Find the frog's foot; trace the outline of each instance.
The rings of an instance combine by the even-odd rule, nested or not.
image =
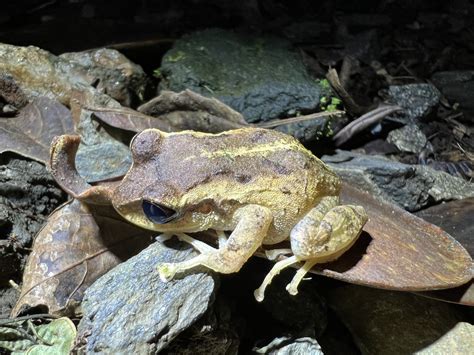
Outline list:
[[[283,269],[292,265],[299,261],[294,255],[288,258],[281,261],[277,262],[266,276],[260,287],[254,291],[255,298],[258,302],[262,302],[264,298],[264,294],[267,287],[272,281],[274,277],[280,273]]]
[[[176,264],[172,263],[163,263],[158,266],[158,271],[160,278],[162,282],[167,282],[173,279],[177,271]]]

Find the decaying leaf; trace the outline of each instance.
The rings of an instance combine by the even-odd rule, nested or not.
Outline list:
[[[50,144],[54,136],[70,133],[74,133],[74,129],[70,111],[65,106],[54,100],[43,97],[35,99],[29,104],[22,109],[17,117],[5,118],[0,118],[0,153],[8,151],[14,152],[23,156],[45,163],[49,160],[49,150]]]
[[[138,111],[147,115],[157,117],[166,122],[172,126],[177,127],[181,130],[193,130],[211,133],[215,133],[249,126],[241,114],[231,108],[218,100],[213,98],[207,98],[189,90],[186,90],[179,93],[168,91],[162,91],[160,95],[139,107]]]
[[[177,131],[178,129],[167,122],[162,120],[160,117],[152,117],[131,109],[123,107],[121,108],[111,108],[87,107],[86,109],[103,122],[107,123],[110,126],[134,132],[140,132],[143,130],[150,128],[155,128],[167,132]]]
[[[77,307],[82,299],[83,293],[96,279],[121,262],[132,256],[150,243],[150,233],[123,221],[110,206],[95,206],[83,204],[76,199],[61,207],[52,214],[47,223],[35,238],[34,245],[24,272],[22,288],[20,297],[12,312],[14,317],[26,308],[38,306],[47,307],[49,313],[57,315],[72,315],[77,313]]]
[[[409,213],[394,205],[376,199],[368,193],[361,191],[344,184],[342,195],[342,202],[346,204],[363,205],[368,214],[369,219],[361,236],[352,248],[334,262],[316,265],[311,272],[351,283],[385,289],[405,291],[420,291],[444,289],[455,287],[469,282],[472,278],[472,259],[466,250],[448,234],[441,229]]]
[[[44,355],[66,355],[70,353],[77,333],[75,326],[69,318],[64,317],[56,319],[49,323],[36,326],[30,321],[13,321],[8,328],[7,326],[0,327],[0,348],[4,348],[13,352],[13,354]]]

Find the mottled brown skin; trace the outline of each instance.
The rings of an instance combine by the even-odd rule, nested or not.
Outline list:
[[[195,258],[181,263],[159,265],[159,271],[162,279],[169,280],[177,273],[202,265],[221,273],[237,272],[261,244],[274,244],[291,237],[293,256],[283,263],[277,263],[255,295],[259,301],[263,298],[263,291],[273,277],[283,268],[299,261],[306,261],[303,267],[289,286],[290,293],[297,294],[296,288],[302,277],[315,263],[336,259],[354,243],[368,217],[361,206],[337,206],[340,187],[340,181],[336,174],[292,137],[275,131],[255,128],[245,128],[217,134],[208,134],[190,131],[175,133],[165,133],[155,129],[148,129],[137,135],[131,143],[133,166],[112,194],[112,204],[121,215],[131,222],[145,228],[176,235],[196,247],[202,254]],[[142,207],[143,200],[177,211],[177,218],[163,224],[153,223],[144,213]],[[202,231],[209,229],[217,230],[220,241],[219,249],[215,249],[182,233]],[[233,231],[228,239],[223,238],[222,231]]]

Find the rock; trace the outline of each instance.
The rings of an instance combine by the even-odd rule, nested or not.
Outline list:
[[[401,128],[394,130],[389,133],[387,138],[387,142],[395,145],[400,151],[418,154],[422,152],[423,149],[431,147],[431,143],[427,141],[427,139],[425,135],[417,125],[413,124],[409,124]]]
[[[4,154],[2,158],[6,159],[6,164],[0,166],[0,228],[1,232],[0,245],[0,273],[5,281],[11,278],[19,282],[25,259],[29,250],[33,237],[39,230],[49,214],[67,197],[57,185],[44,166],[34,161],[30,161],[13,158],[8,159]]]
[[[391,85],[388,90],[389,101],[390,101],[405,109],[400,113],[392,115],[405,124],[414,123],[425,117],[438,105],[441,95],[437,88],[430,84],[422,84]]]
[[[90,84],[98,82],[96,88],[120,102],[121,104],[129,107],[133,104],[142,101],[145,91],[147,83],[147,76],[141,67],[131,61],[118,51],[113,49],[102,48],[100,49],[78,52],[64,53],[58,57],[78,65],[78,70],[89,79]]]
[[[365,155],[339,150],[335,156],[323,156],[322,160],[329,164],[342,178],[351,184],[364,190],[379,198],[399,205],[409,211],[416,211],[431,203],[455,199],[461,199],[474,196],[474,184],[440,171],[435,170],[426,166],[414,165],[409,165],[393,161],[382,157]]]
[[[33,46],[23,47],[4,44],[0,44],[0,72],[12,79],[28,100],[41,96],[56,100],[69,107],[72,91],[77,90],[91,93],[96,96],[101,94],[92,85],[98,82],[100,87],[106,89],[109,94],[116,95],[118,100],[126,101],[142,94],[143,72],[138,66],[130,62],[123,56],[115,51],[103,50],[73,54],[69,53],[64,57],[56,56],[49,52]],[[122,85],[131,85],[131,89],[125,87]],[[69,56],[73,60],[66,60]]]
[[[165,348],[177,335],[190,326],[206,312],[214,298],[215,282],[210,274],[194,272],[166,283],[161,282],[155,266],[161,262],[175,262],[185,260],[197,254],[187,245],[179,244],[176,250],[156,242],[136,256],[121,264],[95,282],[86,292],[82,304],[84,316],[78,327],[78,337],[80,346],[87,354],[102,353],[128,353],[153,354]]]
[[[474,326],[465,322],[459,322],[454,328],[450,330],[439,339],[432,344],[421,350],[416,352],[415,354],[424,355],[432,355],[455,354],[467,354],[472,353],[474,346]]]
[[[451,103],[459,103],[460,108],[464,111],[471,113],[471,115],[466,115],[466,117],[472,117],[472,113],[474,113],[474,103],[472,99],[474,92],[474,71],[470,70],[464,71],[452,71],[438,72],[434,74],[431,79],[438,88],[446,97]]]
[[[354,285],[345,285],[334,289],[328,293],[328,301],[352,334],[362,354],[411,354],[426,347],[435,342],[466,317],[464,313],[452,305],[417,296],[413,294],[373,289]]]
[[[260,348],[255,348],[254,351],[261,354],[284,355],[323,355],[321,348],[316,340],[308,337],[301,338],[297,339],[293,339],[286,337],[281,337],[275,339],[265,346]]]
[[[161,65],[161,74],[163,78],[160,88],[178,92],[187,89],[203,95],[215,97],[244,115],[248,122],[253,122],[294,115],[299,112],[314,110],[318,106],[323,88],[314,80],[310,78],[299,54],[293,51],[288,41],[274,37],[260,37],[216,29],[192,33],[176,41],[173,48],[164,55]]]

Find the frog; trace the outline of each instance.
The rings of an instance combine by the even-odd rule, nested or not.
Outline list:
[[[247,127],[214,134],[193,131],[165,132],[152,128],[144,130],[133,137],[130,146],[133,163],[126,175],[112,187],[106,185],[90,186],[80,177],[68,152],[77,150],[80,137],[64,135],[54,139],[51,151],[51,171],[60,185],[74,197],[97,204],[111,204],[121,217],[139,227],[160,233],[163,240],[176,236],[197,250],[198,255],[182,262],[158,264],[156,269],[162,281],[167,282],[180,275],[203,267],[222,274],[237,273],[258,249],[278,244],[289,239],[291,248],[268,251],[268,257],[275,258],[286,253],[289,257],[276,262],[254,294],[257,301],[263,301],[266,288],[284,268],[299,265],[295,275],[286,288],[291,295],[296,295],[301,282],[314,265],[336,260],[355,244],[368,218],[363,206],[340,204],[341,179],[334,171],[292,136],[274,130],[252,127]],[[217,241],[214,246],[190,236],[189,234],[211,230]]]

